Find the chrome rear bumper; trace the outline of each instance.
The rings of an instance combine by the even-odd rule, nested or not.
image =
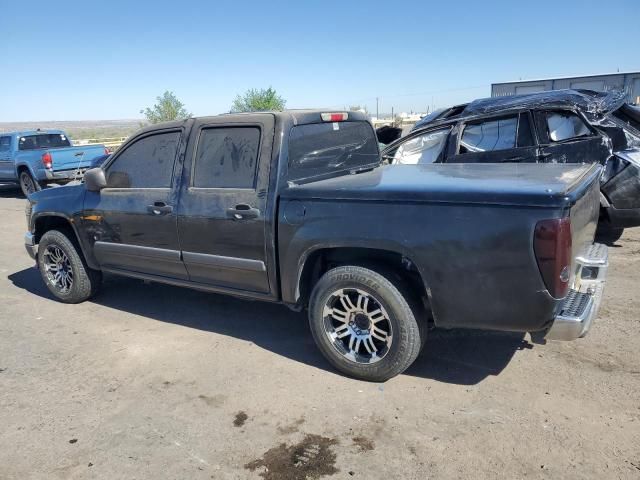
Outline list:
[[[597,315],[603,294],[608,266],[608,248],[602,244],[593,244],[585,254],[577,258],[578,269],[573,287],[563,302],[562,306],[552,325],[545,335],[545,339],[562,340],[572,340],[583,337],[587,334]]]

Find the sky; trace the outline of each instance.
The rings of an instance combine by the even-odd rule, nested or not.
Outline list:
[[[273,88],[286,99],[288,108],[340,108],[362,104],[375,114],[377,97],[380,112],[424,111],[490,95],[491,82],[640,70],[637,30],[640,19],[640,0],[578,1],[412,1],[247,1],[80,1],[0,0],[0,121],[88,120],[141,118],[140,109],[153,105],[156,96],[172,90],[193,115],[211,115],[228,111],[236,95],[250,88]]]

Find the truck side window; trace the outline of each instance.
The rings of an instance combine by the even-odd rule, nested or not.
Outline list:
[[[574,138],[592,135],[591,132],[584,122],[575,113],[569,112],[546,112],[545,114],[549,137],[552,142],[558,142]]]
[[[144,137],[127,146],[107,168],[107,184],[109,188],[169,188],[171,184],[173,169],[180,136],[180,131],[156,134]]]
[[[226,127],[222,128],[208,128],[201,131],[198,142],[194,167],[192,186],[198,188],[234,188],[249,189],[254,188],[254,183],[260,139],[260,129],[256,127]]]
[[[9,151],[11,143],[11,137],[9,136],[3,136],[1,137],[0,138],[0,152]]]
[[[516,147],[516,134],[518,119],[518,115],[497,119],[492,119],[477,123],[467,124],[464,128],[459,147],[459,154],[496,151],[501,150],[512,149]]]
[[[408,140],[399,146],[393,155],[392,163],[397,164],[428,164],[437,162],[441,155],[450,129],[446,128],[441,130],[433,131],[418,136]]]

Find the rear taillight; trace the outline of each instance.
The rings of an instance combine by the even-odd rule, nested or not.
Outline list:
[[[348,113],[346,112],[329,112],[325,113],[321,113],[321,117],[323,121],[328,122],[335,122],[346,121],[348,118]]]
[[[541,221],[536,224],[534,236],[534,250],[539,269],[547,289],[554,298],[563,298],[568,294],[571,264],[572,239],[570,218],[566,218],[545,220]]]
[[[50,153],[48,152],[47,152],[42,155],[42,162],[45,168],[50,169],[52,168],[52,157]]]

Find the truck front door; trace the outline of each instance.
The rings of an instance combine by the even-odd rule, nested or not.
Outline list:
[[[270,114],[257,114],[250,117],[229,115],[215,118],[197,120],[193,128],[185,159],[178,214],[178,229],[183,259],[191,281],[216,287],[222,290],[237,290],[268,295],[273,290],[268,278],[269,252],[273,250],[268,245],[271,225],[267,211],[269,179],[274,130],[274,116]]]
[[[176,160],[183,145],[181,141],[183,130],[178,128],[147,132],[123,146],[104,167],[108,186],[98,192],[86,192],[82,222],[82,232],[92,244],[95,256],[102,268],[174,278],[187,280],[187,273],[181,258],[177,232],[176,199],[180,165]]]

